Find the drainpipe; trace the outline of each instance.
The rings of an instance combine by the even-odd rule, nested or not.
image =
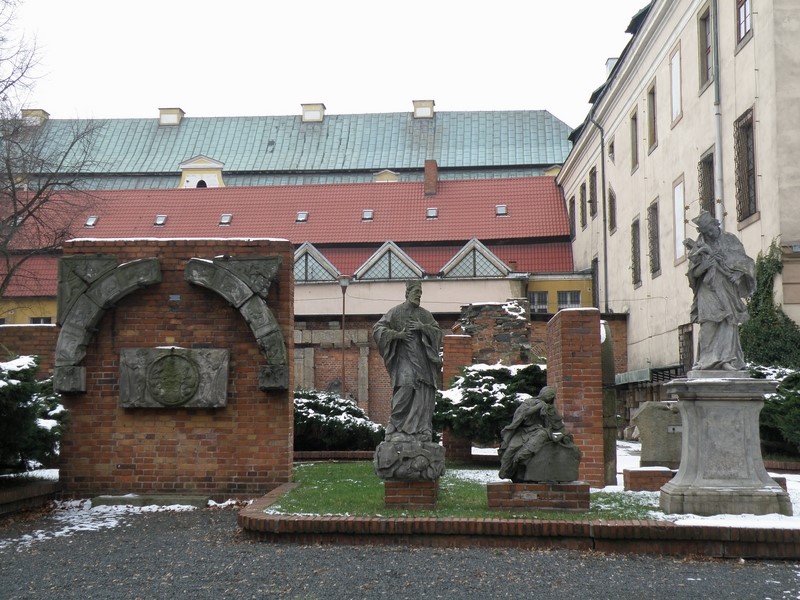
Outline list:
[[[589,120],[600,131],[601,147],[601,177],[603,240],[603,276],[604,298],[604,313],[609,313],[608,267],[608,246],[607,205],[605,159],[605,133],[603,128],[595,119],[593,114],[590,114]]]
[[[719,57],[718,20],[718,0],[712,0],[711,8],[712,26],[712,42],[714,89],[714,179],[715,201],[715,217],[719,221],[721,229],[725,231],[724,218],[725,212],[723,202],[724,195],[723,190],[722,147],[722,123]]]

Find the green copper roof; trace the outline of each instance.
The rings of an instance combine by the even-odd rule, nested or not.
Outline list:
[[[96,142],[93,172],[100,176],[143,176],[142,183],[151,175],[178,175],[180,163],[201,154],[224,163],[223,175],[252,173],[294,173],[422,169],[425,159],[435,159],[440,169],[497,169],[536,165],[545,166],[563,163],[570,149],[568,126],[547,111],[437,112],[433,119],[416,119],[409,113],[326,115],[321,123],[302,123],[300,116],[206,117],[184,117],[179,125],[159,125],[158,119],[106,119]],[[48,140],[69,140],[77,121],[50,119],[44,125]]]

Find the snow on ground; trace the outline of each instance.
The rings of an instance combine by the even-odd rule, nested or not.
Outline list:
[[[788,492],[792,503],[794,517],[775,514],[765,515],[720,515],[705,517],[694,515],[680,515],[668,514],[658,511],[652,511],[650,516],[654,519],[671,521],[679,525],[700,526],[716,526],[768,528],[800,529],[800,474],[780,474],[786,478]],[[617,485],[601,488],[606,492],[623,492],[623,473],[623,469],[639,469],[639,459],[641,452],[641,444],[636,442],[617,441]],[[450,475],[463,479],[484,483],[500,481],[496,469],[464,470],[449,470]],[[628,494],[635,494],[658,506],[659,492],[624,492]],[[496,455],[497,450],[492,448],[473,448],[473,454]]]
[[[9,546],[25,547],[35,542],[71,535],[80,531],[96,531],[121,526],[129,526],[126,516],[158,511],[178,511],[195,510],[190,506],[180,505],[135,507],[130,505],[124,506],[92,506],[89,500],[56,503],[58,508],[52,514],[54,526],[45,530],[39,530],[15,539],[0,539],[0,550]],[[788,517],[774,514],[761,516],[749,515],[719,515],[711,517],[703,517],[692,515],[667,515],[659,511],[650,512],[653,519],[666,520],[685,526],[701,526],[706,525],[739,527],[800,529],[800,474],[784,474],[796,517]],[[618,442],[617,465],[618,485],[605,487],[602,491],[623,493],[622,473],[624,469],[639,468],[640,443]],[[495,468],[449,469],[446,476],[482,483],[500,481]],[[637,495],[655,507],[658,503],[658,492],[624,492]],[[58,470],[36,471],[37,476],[44,475],[47,479],[58,480]],[[472,448],[474,454],[496,455],[497,449]],[[230,500],[222,504],[210,503],[211,506],[222,508],[241,503],[235,500]]]

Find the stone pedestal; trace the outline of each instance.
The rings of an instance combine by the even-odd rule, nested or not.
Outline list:
[[[519,483],[495,482],[487,484],[487,501],[490,509],[503,510],[512,510],[517,509],[534,510],[584,511],[590,508],[590,488],[589,483],[578,481],[563,483]]]
[[[428,480],[435,480],[445,473],[445,450],[441,445],[430,442],[406,441],[383,441],[376,449],[373,462],[374,470],[377,476],[383,480],[400,480],[405,481]]]
[[[765,394],[775,392],[776,382],[748,378],[745,373],[721,371],[696,371],[690,373],[688,379],[676,379],[665,386],[669,396],[677,400],[683,426],[680,468],[675,477],[661,488],[660,507],[666,513],[707,515],[724,514],[793,514],[789,495],[766,472],[760,451],[759,418]]]

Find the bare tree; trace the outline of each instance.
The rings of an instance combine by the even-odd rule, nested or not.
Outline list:
[[[14,36],[14,10],[17,4],[16,0],[0,0],[0,299],[4,296],[13,279],[24,277],[24,265],[31,257],[58,253],[64,241],[74,236],[76,220],[93,202],[92,194],[81,190],[87,175],[94,169],[93,145],[102,126],[103,122],[74,120],[50,122],[43,113],[40,119],[22,110],[21,103],[31,89],[36,58],[36,46]]]

